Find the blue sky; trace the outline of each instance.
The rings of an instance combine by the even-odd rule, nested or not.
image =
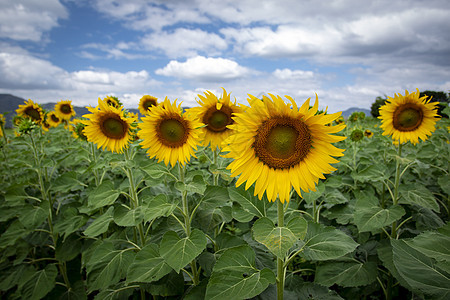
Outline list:
[[[450,5],[447,0],[411,1],[382,0],[376,1],[339,0],[331,1],[294,0],[169,0],[163,1],[123,0],[1,0],[0,5],[0,93],[9,93],[41,103],[68,100],[79,106],[95,105],[99,96],[115,95],[129,108],[136,108],[142,95],[149,94],[163,100],[166,96],[183,102],[183,106],[195,106],[198,93],[209,90],[220,96],[222,86],[241,103],[246,104],[247,94],[258,95],[269,93],[292,96],[300,104],[317,93],[321,107],[333,112],[353,107],[368,108],[377,96],[392,96],[405,90],[427,90],[450,91]]]

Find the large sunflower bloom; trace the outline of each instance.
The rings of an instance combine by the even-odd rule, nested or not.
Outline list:
[[[200,121],[206,125],[205,127],[201,128],[202,143],[205,147],[210,144],[212,149],[215,150],[218,146],[221,150],[221,145],[224,140],[229,137],[232,131],[227,126],[234,123],[232,117],[235,113],[239,113],[243,112],[243,109],[230,101],[230,94],[226,93],[224,88],[222,98],[217,98],[214,94],[209,91],[204,92],[205,96],[198,94],[201,101],[197,101],[200,105],[200,107],[195,107],[188,110],[188,113],[199,118]]]
[[[76,115],[76,113],[72,105],[71,104],[72,101],[68,100],[61,100],[60,102],[59,100],[55,106],[54,110],[57,115],[61,120],[65,120],[67,121],[71,119],[72,117]]]
[[[427,96],[421,97],[418,88],[416,92],[410,93],[405,89],[405,96],[396,93],[394,98],[388,97],[386,104],[380,107],[379,111],[381,116],[377,117],[383,121],[380,127],[384,130],[383,135],[392,135],[393,140],[397,140],[401,143],[405,143],[409,141],[414,144],[419,143],[419,138],[425,141],[431,133],[435,131],[435,125],[438,119],[437,108],[438,102],[429,102],[431,98],[427,100]]]
[[[275,201],[278,197],[282,203],[289,200],[292,186],[300,196],[302,190],[306,192],[310,190],[315,191],[315,186],[319,178],[324,179],[324,174],[337,170],[329,164],[339,162],[331,156],[343,156],[343,149],[339,149],[330,144],[345,139],[345,137],[330,135],[345,129],[345,123],[334,126],[325,126],[338,118],[341,113],[325,115],[325,113],[316,114],[318,110],[318,101],[317,96],[313,108],[309,108],[309,98],[299,109],[292,97],[286,96],[290,101],[290,105],[286,104],[281,97],[269,94],[271,98],[263,96],[263,101],[251,95],[249,101],[250,107],[243,113],[237,113],[233,118],[235,123],[229,126],[235,132],[224,142],[228,145],[222,150],[230,152],[224,156],[234,159],[227,168],[231,170],[231,177],[239,176],[236,187],[246,182],[245,188],[247,189],[255,182],[254,194],[261,199],[265,191],[269,201]]]
[[[157,98],[149,95],[144,95],[140,100],[138,107],[142,115],[146,115],[151,107],[156,106],[157,106]]]
[[[61,122],[61,120],[54,111],[48,112],[46,120],[50,126],[55,127],[57,127]]]
[[[124,116],[123,108],[116,108],[99,99],[98,104],[97,108],[87,107],[91,114],[82,115],[89,120],[81,120],[80,122],[85,125],[83,132],[89,142],[97,143],[97,148],[101,147],[112,152],[122,153],[124,148],[128,147],[131,137],[132,123],[137,119]]]
[[[163,161],[167,166],[169,162],[173,168],[177,162],[184,166],[189,161],[191,156],[195,156],[195,151],[199,142],[198,128],[204,125],[190,115],[182,113],[181,103],[177,107],[176,100],[171,104],[167,96],[162,105],[153,107],[142,119],[142,123],[139,124],[139,137],[144,140],[140,144],[144,148],[148,148],[147,153],[150,158],[156,157],[158,162]]]
[[[30,119],[35,122],[40,123],[42,122],[44,116],[42,108],[36,103],[35,103],[30,99],[26,101],[24,105],[19,105],[19,107],[16,111],[17,115],[21,116],[22,117]]]

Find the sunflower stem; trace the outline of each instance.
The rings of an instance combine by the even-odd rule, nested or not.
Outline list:
[[[213,185],[216,186],[218,185],[219,174],[217,174],[217,161],[218,153],[217,148],[213,150],[213,165],[215,165],[216,169],[215,173],[214,171],[213,174]]]
[[[187,191],[185,188],[182,192],[182,209],[184,217],[185,225],[184,227],[187,238],[191,235],[191,217],[189,211],[187,196]],[[191,269],[192,273],[192,278],[193,284],[195,287],[198,283],[198,273],[196,264],[195,259],[194,260],[190,262]],[[185,186],[185,168],[179,163],[178,162],[178,167],[180,180]]]
[[[400,161],[402,149],[402,145],[399,141],[398,152],[398,157],[396,163],[396,173],[395,177],[394,188],[393,205],[397,205],[398,203],[398,197],[400,178],[400,165],[401,167]],[[395,239],[397,234],[397,223],[395,220],[392,225],[391,238]]]
[[[130,186],[129,191],[131,198],[131,207],[135,209],[140,206],[139,198],[138,197],[137,188],[135,184],[134,179],[133,173],[130,166],[127,164],[132,161],[131,160],[132,154],[131,156],[127,147],[124,152],[125,157],[126,159],[127,165],[125,168],[126,174],[129,180],[129,182]],[[139,235],[142,247],[146,246],[145,245],[145,239],[143,225],[141,221],[136,227],[139,233]]]
[[[286,267],[284,263],[284,260],[280,258],[277,258],[277,281],[276,279],[277,287],[277,300],[281,300],[283,299],[284,289],[284,284]],[[277,199],[277,211],[278,223],[278,227],[284,227],[284,206],[280,199]]]

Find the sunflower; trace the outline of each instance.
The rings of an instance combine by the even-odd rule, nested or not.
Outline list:
[[[438,119],[437,108],[438,102],[430,102],[427,96],[421,97],[418,88],[416,92],[410,93],[405,89],[405,96],[396,93],[394,98],[388,97],[386,104],[380,107],[379,111],[381,116],[377,117],[382,120],[381,128],[384,130],[383,135],[392,135],[393,139],[403,143],[410,141],[414,144],[419,143],[419,138],[425,141],[431,133],[435,131],[435,125]]]
[[[103,149],[118,153],[122,153],[123,149],[127,147],[131,139],[132,124],[136,119],[124,116],[123,108],[116,108],[99,99],[97,107],[86,107],[92,113],[82,116],[88,119],[79,121],[86,126],[83,131],[83,133],[90,142],[97,144],[97,148],[103,147]]]
[[[104,101],[107,105],[112,106],[116,108],[118,108],[123,105],[122,104],[118,99],[117,97],[111,96],[107,96],[101,101]]]
[[[51,126],[47,121],[47,119],[43,121],[42,120],[41,126],[44,131],[44,133],[49,131],[49,130]]]
[[[57,116],[56,112],[52,111],[48,113],[47,116],[46,120],[50,126],[55,127],[56,127],[61,123],[61,119]]]
[[[218,146],[220,150],[222,142],[233,132],[226,126],[233,124],[234,122],[232,118],[234,114],[243,112],[243,109],[230,101],[230,94],[226,93],[224,88],[222,98],[217,98],[214,94],[209,91],[204,92],[204,96],[199,94],[200,101],[198,101],[201,107],[196,107],[189,109],[187,113],[197,117],[202,123],[206,125],[205,127],[201,128],[202,143],[205,147],[210,144],[212,149],[215,150]]]
[[[72,101],[68,100],[60,100],[62,101],[58,101],[54,109],[57,116],[62,120],[70,120],[74,115],[75,117],[76,113],[72,105],[71,104]]]
[[[364,136],[364,135],[363,131],[359,129],[356,129],[351,132],[350,139],[355,142],[358,142],[362,140]]]
[[[149,109],[153,106],[157,106],[157,98],[149,95],[145,95],[140,99],[139,105],[138,107],[140,112],[144,115],[148,113]]]
[[[244,113],[236,113],[233,118],[235,123],[229,126],[234,132],[225,142],[226,146],[222,151],[230,152],[223,156],[234,159],[226,168],[231,170],[231,177],[239,176],[235,186],[239,186],[246,181],[246,190],[255,182],[254,194],[261,199],[265,191],[269,201],[275,201],[278,195],[280,202],[289,201],[292,186],[300,196],[301,190],[305,192],[314,191],[319,178],[326,178],[322,175],[337,170],[329,164],[339,162],[331,156],[343,156],[343,149],[336,148],[331,143],[342,141],[346,137],[330,135],[345,129],[345,123],[334,126],[325,126],[338,118],[341,113],[336,113],[327,115],[324,113],[316,114],[318,110],[318,101],[317,96],[313,108],[309,107],[310,98],[299,108],[293,99],[287,95],[291,105],[287,105],[280,96],[276,96],[269,94],[271,98],[263,96],[263,101],[249,94],[249,106]]]
[[[144,148],[148,148],[147,153],[150,158],[156,157],[158,162],[163,161],[167,166],[169,162],[173,168],[177,162],[184,166],[189,161],[191,156],[195,156],[195,151],[199,142],[199,133],[197,128],[201,127],[203,124],[189,114],[183,114],[180,103],[177,107],[176,100],[173,103],[166,97],[162,105],[153,107],[143,118],[139,126],[139,137],[144,140],[140,144]]]
[[[70,122],[69,131],[71,131],[74,138],[81,139],[79,140],[87,141],[87,139],[83,132],[84,129],[86,125],[83,124],[81,119],[75,119]]]
[[[364,136],[367,136],[365,137],[371,138],[374,134],[371,130],[367,129],[364,131]]]
[[[37,123],[41,123],[44,115],[43,112],[42,108],[36,103],[35,103],[30,99],[26,101],[24,105],[19,105],[19,107],[16,111],[17,114],[22,117],[25,118],[31,119],[31,120],[36,122]]]

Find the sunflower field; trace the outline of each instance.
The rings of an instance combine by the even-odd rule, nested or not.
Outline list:
[[[0,177],[0,299],[359,299],[450,299],[450,227],[449,223],[450,185],[450,121],[437,114],[436,103],[416,92],[397,94],[381,107],[378,120],[357,112],[344,120],[340,113],[320,112],[318,99],[306,101],[299,106],[290,96],[269,95],[259,99],[250,95],[246,103],[236,103],[224,89],[221,96],[208,92],[198,95],[198,107],[183,109],[180,103],[167,99],[161,101],[150,95],[143,96],[139,104],[142,117],[129,112],[116,97],[98,99],[98,107],[88,107],[89,114],[77,116],[69,100],[58,101],[53,111],[45,111],[30,99],[17,108],[13,130],[4,130],[4,118],[0,114]],[[449,106],[443,112],[450,115]]]

